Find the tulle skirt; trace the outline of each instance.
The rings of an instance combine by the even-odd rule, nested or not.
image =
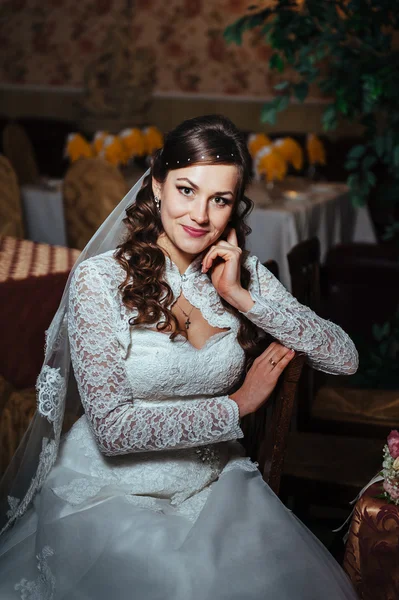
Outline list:
[[[226,471],[210,485],[186,500],[202,504],[196,518],[175,509],[167,498],[142,495],[131,503],[125,489],[121,494],[117,482],[92,494],[83,501],[69,499],[65,494],[56,493],[62,483],[71,480],[73,466],[62,463],[57,466],[36,498],[33,506],[0,543],[0,600],[9,600],[189,600],[349,600],[357,597],[345,573],[319,541],[279,500],[264,481],[258,471],[235,468]]]

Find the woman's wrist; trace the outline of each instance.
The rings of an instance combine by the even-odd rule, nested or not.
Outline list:
[[[255,303],[252,298],[248,291],[243,288],[241,288],[238,292],[232,295],[228,298],[225,298],[227,302],[239,311],[243,313],[247,312],[252,308]]]
[[[239,400],[239,395],[238,391],[237,391],[232,394],[229,395],[229,398],[235,402],[237,404],[238,408],[239,416],[240,420],[247,414],[245,411],[243,406],[242,405]]]

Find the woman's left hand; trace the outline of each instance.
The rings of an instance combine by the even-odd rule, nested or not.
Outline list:
[[[239,310],[246,312],[253,304],[248,291],[242,288],[240,280],[241,268],[241,257],[242,251],[238,244],[237,237],[235,229],[231,229],[228,234],[226,241],[221,240],[211,247],[205,255],[202,262],[202,271],[205,272],[212,268],[211,280],[219,295]]]

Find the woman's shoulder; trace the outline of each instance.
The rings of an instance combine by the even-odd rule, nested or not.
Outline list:
[[[100,276],[104,280],[108,280],[111,284],[117,280],[118,285],[124,280],[126,273],[115,257],[116,250],[114,249],[83,260],[75,269],[74,277],[87,278]]]

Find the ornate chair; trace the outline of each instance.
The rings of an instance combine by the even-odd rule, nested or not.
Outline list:
[[[254,413],[248,415],[243,418],[241,424],[244,435],[242,442],[248,456],[259,464],[259,469],[265,481],[278,496],[281,476],[283,469],[289,431],[297,388],[300,378],[305,359],[305,355],[297,355],[286,367],[272,395],[263,406]]]
[[[0,235],[8,235],[17,238],[24,238],[24,233],[23,216],[18,183],[16,175],[12,166],[8,159],[4,156],[0,156]]]
[[[40,176],[33,147],[31,142],[24,128],[20,125],[16,123],[9,123],[4,128],[2,136],[3,151],[13,166],[17,175],[18,181],[20,185],[28,184],[37,182]]]
[[[63,185],[63,194],[66,225],[68,241],[68,245],[74,248],[83,249],[86,244],[95,232],[128,191],[127,183],[116,167],[100,159],[92,158],[81,158],[70,166],[66,174]]]

